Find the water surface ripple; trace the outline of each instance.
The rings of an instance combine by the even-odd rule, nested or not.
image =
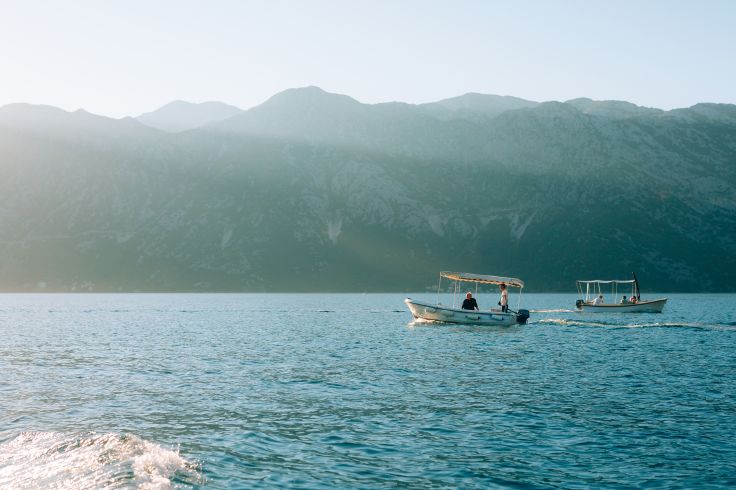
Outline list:
[[[734,295],[672,295],[663,315],[586,315],[571,311],[575,295],[525,295],[523,304],[533,311],[530,325],[505,328],[414,324],[402,305],[403,295],[0,295],[0,487],[147,488],[187,487],[226,488],[379,488],[383,487],[656,488],[733,487],[736,483],[736,322]]]

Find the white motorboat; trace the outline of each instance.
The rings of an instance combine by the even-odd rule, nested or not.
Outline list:
[[[458,295],[461,283],[475,283],[477,292],[477,285],[482,284],[504,285],[519,288],[519,298],[518,303],[520,304],[521,289],[525,286],[522,280],[514,278],[458,272],[440,272],[440,281],[438,285],[437,302],[433,304],[428,302],[414,300],[410,298],[404,300],[414,318],[428,321],[459,324],[480,325],[507,326],[526,323],[529,316],[528,310],[522,309],[512,310],[502,311],[501,307],[488,310],[469,310],[458,307]],[[439,301],[439,295],[443,277],[454,281],[453,292],[453,305],[442,305]]]
[[[580,280],[576,281],[579,297],[575,304],[578,311],[612,313],[661,313],[668,298],[646,299],[641,299],[638,280],[633,272],[633,279],[629,280]],[[630,285],[630,297],[623,292],[629,288],[626,286]],[[622,284],[625,287],[619,288]]]

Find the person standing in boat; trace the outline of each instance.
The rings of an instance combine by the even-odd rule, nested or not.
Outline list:
[[[499,303],[501,307],[502,312],[507,312],[508,310],[508,293],[506,285],[502,283],[503,284],[500,284],[501,297]]]
[[[472,297],[472,293],[467,291],[466,298],[463,302],[462,307],[462,309],[469,310],[479,310],[479,308],[476,299]]]

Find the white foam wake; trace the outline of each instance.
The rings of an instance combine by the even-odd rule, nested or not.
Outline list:
[[[42,487],[84,489],[110,489],[135,487],[141,489],[164,489],[173,487],[172,479],[191,484],[202,484],[203,480],[195,465],[179,455],[178,451],[167,449],[133,435],[99,434],[68,435],[54,432],[25,432],[0,445],[0,488],[38,488]]]
[[[688,328],[705,329],[734,330],[733,326],[726,324],[710,324],[695,322],[673,322],[633,323],[629,324],[625,323],[617,323],[595,322],[578,319],[550,318],[545,318],[530,322],[539,325],[548,324],[564,326],[604,327],[615,329],[628,328]]]
[[[549,324],[565,326],[585,326],[606,327],[611,326],[610,324],[597,322],[586,321],[574,319],[554,318],[547,318],[543,319],[539,319],[529,323],[540,324]]]

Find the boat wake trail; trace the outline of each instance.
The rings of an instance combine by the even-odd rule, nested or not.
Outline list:
[[[621,326],[602,322],[593,322],[575,319],[553,318],[548,318],[537,320],[530,323],[537,324],[545,324],[567,326],[589,326],[600,327]]]
[[[653,328],[657,327],[662,328],[683,328],[706,329],[731,330],[736,330],[733,325],[727,324],[690,323],[673,323],[666,322],[662,323],[651,323],[637,324],[621,325],[622,328]]]
[[[576,319],[552,318],[536,320],[533,324],[568,326],[599,327],[603,327],[611,329],[628,328],[683,328],[706,329],[735,330],[734,326],[727,324],[714,324],[698,323],[676,322],[668,322],[636,323],[631,324],[621,323],[616,323],[601,321],[595,322]]]
[[[86,489],[100,488],[113,489],[120,488],[165,489],[178,484],[197,485],[205,483],[198,469],[198,465],[188,461],[179,455],[178,451],[167,449],[133,435],[123,435],[114,433],[73,435],[50,432],[25,432],[0,444],[0,488],[39,488],[44,487]]]

